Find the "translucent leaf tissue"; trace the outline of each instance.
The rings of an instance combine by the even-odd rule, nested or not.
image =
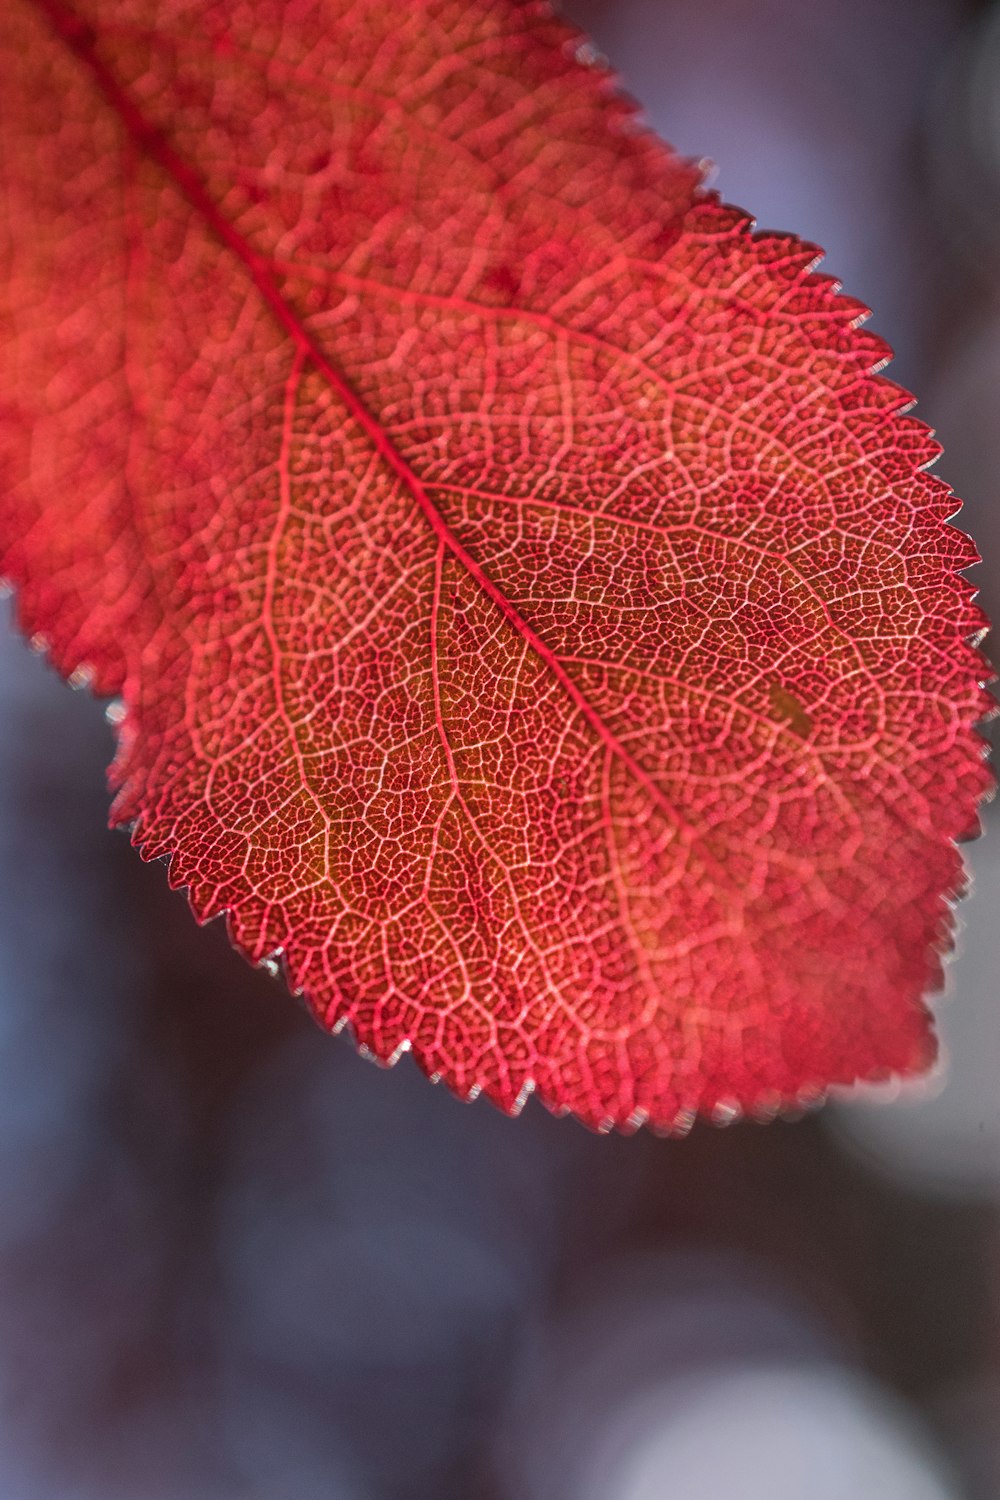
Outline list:
[[[25,627],[64,674],[120,701],[113,813],[148,858],[165,857],[201,921],[226,912],[233,941],[253,962],[276,960],[320,1021],[388,1061],[406,1050],[453,1089],[515,1110],[531,1092],[594,1126],[684,1131],[696,1115],[772,1114],[840,1082],[922,1071],[935,1052],[925,997],[938,983],[964,873],[955,841],[971,834],[990,779],[976,725],[988,709],[967,538],[949,522],[958,502],[928,469],[938,446],[881,370],[889,351],[861,326],[866,312],[817,271],[815,247],[765,232],[702,186],[699,171],[650,135],[576,33],[534,0],[5,0],[0,26],[0,554]]]

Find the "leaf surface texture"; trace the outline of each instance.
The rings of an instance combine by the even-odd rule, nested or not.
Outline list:
[[[926,467],[939,450],[900,390],[876,374],[888,352],[797,239],[762,233],[700,186],[698,171],[650,136],[572,31],[538,4],[496,0],[104,0],[7,0],[3,8],[0,542],[26,630],[43,636],[61,671],[123,701],[113,814],[149,858],[165,856],[201,920],[226,911],[234,942],[255,962],[276,954],[318,1018],[387,1060],[410,1047],[426,1072],[515,1110],[530,1091],[600,1127],[683,1129],[695,1113],[768,1112],[829,1084],[924,1069],[935,1047],[923,996],[938,983],[963,868],[953,840],[971,833],[988,778],[975,725],[986,709],[966,537],[947,522],[957,503]]]

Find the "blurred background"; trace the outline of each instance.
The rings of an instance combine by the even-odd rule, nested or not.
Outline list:
[[[219,924],[199,932],[158,866],[142,866],[122,835],[105,832],[111,735],[99,704],[68,691],[19,641],[1,640],[0,661],[0,1497],[5,1500],[699,1500],[992,1500],[1000,1489],[1000,833],[970,847],[976,891],[963,906],[962,958],[938,1007],[948,1063],[932,1085],[886,1103],[847,1099],[797,1123],[696,1130],[686,1142],[595,1137],[531,1104],[517,1123],[428,1086],[408,1060],[385,1074],[319,1032],[276,983],[234,958]],[[566,11],[594,34],[658,129],[685,154],[714,159],[722,196],[827,248],[827,269],[875,310],[873,325],[899,351],[891,376],[920,393],[919,411],[946,443],[941,470],[968,502],[964,517],[987,558],[978,581],[993,611],[1000,592],[1000,7],[955,0],[568,0]]]

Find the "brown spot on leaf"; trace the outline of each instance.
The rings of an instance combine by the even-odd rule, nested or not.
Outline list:
[[[770,690],[770,700],[772,711],[803,739],[808,737],[812,729],[812,718],[797,697],[778,682],[772,682]]]

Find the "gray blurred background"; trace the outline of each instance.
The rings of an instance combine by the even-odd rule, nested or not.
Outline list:
[[[939,1010],[948,1063],[932,1083],[895,1101],[846,1100],[798,1123],[696,1130],[687,1141],[599,1139],[530,1105],[518,1123],[429,1087],[408,1061],[384,1074],[318,1032],[281,988],[234,957],[218,924],[199,932],[159,866],[143,866],[122,836],[107,833],[103,771],[112,747],[100,705],[70,692],[16,640],[0,648],[0,1490],[6,1500],[706,1500],[993,1500],[1000,1488],[1000,834],[970,847],[976,891],[963,908],[962,954]],[[920,393],[919,411],[946,443],[941,471],[968,501],[964,519],[987,558],[978,580],[990,609],[1000,597],[1000,7],[964,0],[571,0],[566,11],[593,32],[657,127],[684,154],[713,158],[722,196],[827,248],[827,269],[875,310],[873,325],[899,352],[891,376]]]

